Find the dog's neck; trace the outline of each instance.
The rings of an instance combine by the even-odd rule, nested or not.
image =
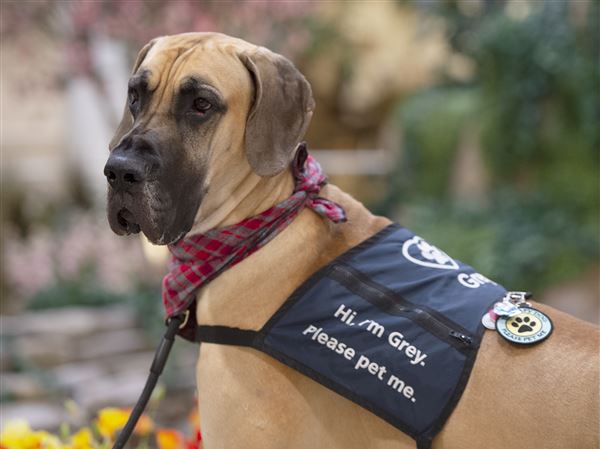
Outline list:
[[[191,235],[204,233],[212,229],[220,228],[237,223],[248,217],[254,216],[289,197],[294,191],[294,180],[290,169],[286,170],[280,174],[267,178],[261,177],[254,173],[248,165],[246,170],[240,171],[232,171],[226,185],[222,187],[215,185],[201,205],[199,209],[193,226],[189,233]]]

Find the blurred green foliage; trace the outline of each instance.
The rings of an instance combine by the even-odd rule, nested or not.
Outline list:
[[[393,214],[397,204],[402,204],[401,214],[406,224],[456,257],[475,266],[512,289],[538,289],[581,274],[586,267],[599,260],[599,214],[600,74],[597,45],[600,40],[600,8],[598,2],[591,2],[585,20],[575,23],[569,2],[540,2],[526,17],[518,19],[508,16],[502,2],[493,2],[477,16],[462,13],[456,2],[442,2],[431,11],[445,17],[454,50],[474,62],[474,76],[468,83],[447,82],[418,93],[399,105],[394,112],[393,121],[402,128],[402,157],[390,178],[388,195],[379,206],[379,212]],[[468,204],[451,195],[450,185],[454,160],[461,137],[466,133],[476,136],[485,160],[490,184],[486,204]]]
[[[483,144],[497,183],[516,182],[525,177],[534,189],[542,190],[559,204],[574,202],[578,203],[581,214],[596,212],[598,196],[598,146],[600,142],[600,102],[598,96],[600,80],[600,67],[598,63],[597,44],[600,40],[599,9],[597,2],[590,4],[591,11],[581,31],[573,26],[567,2],[544,2],[543,7],[522,21],[516,21],[502,14],[496,14],[483,21],[472,42],[470,52],[477,64],[480,82],[481,111],[484,119]]]
[[[66,279],[58,278],[50,285],[34,294],[31,298],[27,307],[32,310],[45,309],[58,307],[81,306],[99,306],[119,303],[125,300],[124,295],[105,289],[101,284],[97,277],[94,268],[88,265],[75,276]]]
[[[473,118],[478,98],[475,89],[456,86],[434,87],[416,95],[402,103],[394,112],[393,120],[403,129],[402,149],[403,153],[390,180],[390,184],[396,187],[389,191],[390,195],[384,201],[384,208],[389,209],[396,201],[396,196],[399,192],[405,199],[417,195],[422,195],[434,197],[441,197],[446,195],[451,173],[452,164],[463,128]]]
[[[567,205],[558,207],[541,195],[520,197],[511,189],[503,189],[495,194],[493,203],[488,209],[476,209],[437,200],[422,198],[418,201],[411,201],[405,210],[406,220],[412,229],[453,256],[474,266],[482,273],[490,276],[510,289],[539,291],[555,283],[575,278],[583,273],[585,269],[598,255],[597,243],[592,235],[580,231],[573,219],[573,213],[577,212],[576,207]]]

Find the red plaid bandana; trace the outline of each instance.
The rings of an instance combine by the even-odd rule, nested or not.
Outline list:
[[[326,178],[318,162],[308,154],[305,145],[300,144],[293,165],[293,173],[295,180],[295,189],[290,197],[257,215],[243,220],[237,224],[218,229],[214,229],[202,234],[190,236],[168,246],[172,256],[168,274],[164,277],[162,285],[162,299],[168,317],[186,312],[195,301],[197,290],[228,268],[238,263],[268,243],[294,219],[304,207],[309,207],[319,214],[335,223],[346,221],[346,214],[341,206],[318,195],[322,186],[326,184]],[[192,340],[195,327],[195,319],[190,319],[179,335]]]

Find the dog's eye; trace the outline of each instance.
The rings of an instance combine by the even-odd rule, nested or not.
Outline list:
[[[128,93],[128,99],[129,107],[133,107],[138,104],[139,99],[139,95],[136,89],[130,89]]]
[[[212,106],[210,102],[203,98],[198,98],[194,100],[193,106],[196,111],[202,113],[206,113]]]

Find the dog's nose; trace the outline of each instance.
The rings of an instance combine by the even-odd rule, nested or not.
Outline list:
[[[142,183],[146,180],[146,175],[145,164],[138,158],[123,154],[113,153],[109,158],[104,168],[104,173],[109,184],[114,188],[120,190],[128,190]]]

